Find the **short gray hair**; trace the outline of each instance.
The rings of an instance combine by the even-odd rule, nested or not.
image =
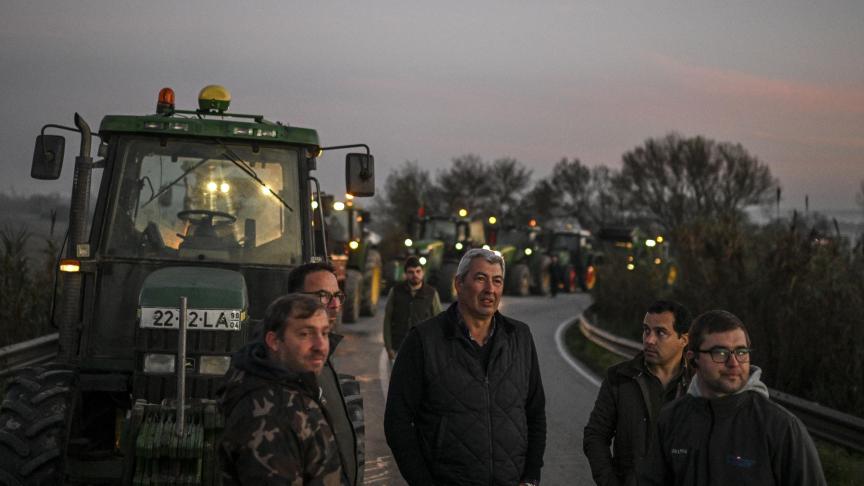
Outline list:
[[[474,248],[467,251],[463,256],[458,265],[455,277],[461,282],[468,273],[471,263],[476,258],[482,258],[489,263],[494,264],[500,264],[502,271],[502,276],[504,275],[505,267],[504,259],[498,254],[491,250],[480,248]]]

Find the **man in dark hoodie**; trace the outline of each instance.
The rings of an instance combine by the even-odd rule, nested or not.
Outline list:
[[[684,394],[688,383],[688,374],[685,364],[684,353],[688,340],[687,332],[690,324],[690,312],[678,302],[660,300],[653,303],[648,309],[642,323],[643,351],[631,360],[609,367],[584,432],[583,449],[589,462],[594,480],[600,486],[636,485],[636,471],[641,465],[651,442],[656,420],[662,406]]]
[[[737,486],[825,486],[826,482],[816,449],[807,431],[798,418],[779,405],[769,400],[767,387],[760,381],[761,369],[750,365],[750,338],[745,326],[737,317],[727,311],[715,310],[702,314],[694,320],[689,332],[690,341],[686,357],[695,371],[687,395],[665,407],[659,417],[656,437],[643,468],[639,473],[639,484],[660,486],[733,484]]]
[[[329,416],[322,403],[322,393],[317,380],[328,359],[330,326],[325,308],[318,299],[300,294],[289,294],[278,299],[269,306],[261,323],[261,339],[252,342],[234,354],[220,402],[225,418],[225,427],[220,445],[220,457],[224,485],[292,485],[339,486],[347,484]]]

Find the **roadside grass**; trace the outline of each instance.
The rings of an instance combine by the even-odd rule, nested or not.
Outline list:
[[[835,486],[860,486],[864,477],[864,455],[818,440],[814,439],[828,484]],[[565,344],[570,354],[602,379],[608,367],[620,362],[625,359],[595,344],[584,337],[579,329],[578,325],[571,325],[565,332]]]

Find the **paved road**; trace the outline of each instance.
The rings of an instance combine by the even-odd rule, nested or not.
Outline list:
[[[587,462],[581,451],[582,431],[591,409],[598,389],[594,383],[578,371],[561,355],[555,336],[561,326],[588,306],[589,298],[583,294],[560,295],[556,298],[530,297],[522,298],[504,297],[501,312],[531,325],[541,365],[541,371],[547,398],[548,437],[543,472],[543,484],[553,486],[586,485],[592,484]],[[356,375],[361,383],[366,415],[366,485],[401,486],[406,484],[401,478],[385,441],[383,431],[384,389],[381,384],[388,379],[388,368],[380,330],[384,303],[377,317],[361,319],[357,324],[344,325],[341,331],[345,336],[336,353],[338,371]]]

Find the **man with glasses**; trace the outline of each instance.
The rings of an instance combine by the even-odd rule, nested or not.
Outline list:
[[[683,354],[688,341],[687,331],[690,324],[690,312],[678,302],[660,300],[649,306],[642,323],[643,351],[631,360],[614,365],[608,369],[583,435],[583,450],[589,462],[594,480],[598,485],[634,485],[636,480],[636,471],[642,464],[652,437],[656,420],[663,405],[685,394],[688,381],[688,373]]]
[[[826,485],[817,451],[806,429],[798,419],[784,408],[769,400],[767,387],[760,381],[761,369],[750,364],[751,353],[749,333],[740,319],[727,311],[713,310],[698,316],[690,327],[687,358],[695,372],[686,396],[664,408],[659,417],[657,434],[644,467],[639,475],[640,485],[683,485],[706,484],[814,486]]]
[[[308,263],[294,268],[288,276],[288,292],[304,294],[317,298],[325,307],[331,329],[328,359],[318,378],[324,400],[324,407],[330,416],[342,460],[343,468],[349,480],[349,484],[353,485],[357,483],[359,461],[357,457],[357,449],[356,438],[339,384],[338,375],[333,363],[333,352],[343,337],[332,332],[338,321],[345,295],[340,289],[332,266],[326,263]]]

